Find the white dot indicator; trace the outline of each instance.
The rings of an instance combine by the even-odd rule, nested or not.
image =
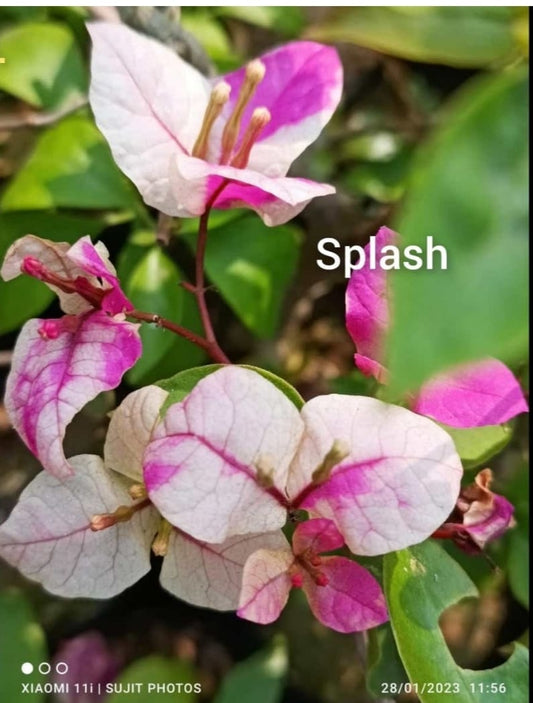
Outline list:
[[[28,675],[32,673],[34,669],[33,665],[29,662],[26,662],[21,665],[21,670],[23,674]]]

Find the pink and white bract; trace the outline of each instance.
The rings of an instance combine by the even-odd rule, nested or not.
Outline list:
[[[316,618],[325,625],[340,632],[351,632],[369,629],[385,622],[388,618],[384,596],[378,583],[368,571],[350,559],[340,556],[323,556],[324,552],[334,551],[344,546],[344,540],[332,521],[324,519],[311,519],[298,525],[293,535],[292,549],[273,550],[261,549],[250,556],[245,565],[238,614],[242,617],[261,624],[273,622],[279,616],[287,601],[292,587],[303,588],[312,611]]]
[[[46,470],[58,477],[70,476],[74,471],[63,451],[63,441],[67,426],[78,411],[101,392],[117,387],[124,373],[135,364],[142,351],[137,325],[126,321],[124,313],[134,308],[121,290],[106,249],[102,244],[93,245],[88,237],[81,238],[76,244],[57,243],[27,235],[13,244],[7,253],[0,273],[7,282],[24,272],[41,280],[59,295],[62,310],[68,314],[58,319],[32,319],[23,326],[14,349],[11,370],[6,383],[5,406],[15,429]]]
[[[331,395],[314,398],[299,411],[283,393],[256,372],[238,367],[225,367],[202,379],[182,402],[171,405],[162,421],[155,427],[144,456],[144,478],[150,499],[169,522],[201,541],[220,542],[237,535],[267,532],[283,527],[291,510],[304,509],[312,516],[332,520],[353,554],[378,555],[417,543],[429,536],[450,514],[458,497],[462,468],[450,436],[435,423],[408,410],[366,397]]]
[[[318,135],[330,118],[340,99],[342,86],[342,68],[335,49],[312,42],[293,42],[268,53],[239,70],[212,80],[207,79],[168,48],[120,24],[90,23],[88,27],[93,43],[90,100],[97,124],[110,145],[115,161],[137,187],[146,203],[171,216],[192,217],[203,214],[208,203],[217,208],[247,207],[256,211],[268,226],[282,224],[298,214],[312,198],[334,193],[333,187],[304,179],[285,177],[291,163]]]
[[[478,362],[466,364],[431,379],[421,387],[409,405],[414,411],[450,426],[464,428],[500,424],[523,412],[527,412],[528,406],[519,384],[510,370],[501,362],[495,359],[485,359]],[[387,371],[384,365],[385,343],[390,320],[387,284],[387,272],[381,269],[372,270],[366,263],[361,269],[352,273],[346,292],[346,321],[347,329],[356,346],[355,363],[362,373],[373,376],[381,383],[387,382]],[[398,240],[399,235],[386,227],[381,227],[376,236],[376,252]]]
[[[177,597],[193,604],[220,610],[235,610],[238,604],[243,566],[249,555],[261,547],[281,550],[287,542],[281,532],[236,537],[221,544],[205,544],[171,527],[160,515],[147,498],[142,485],[142,455],[167,394],[159,387],[149,386],[130,394],[113,414],[104,449],[104,460],[95,455],[80,455],[70,459],[75,475],[60,480],[42,471],[23,492],[8,520],[0,526],[0,555],[29,578],[39,582],[48,590],[59,595],[69,597],[110,598],[133,584],[150,569],[150,549],[164,558],[160,576],[162,586]]]
[[[503,496],[493,493],[490,489],[492,481],[492,471],[487,468],[478,473],[473,484],[468,485],[462,489],[455,509],[450,517],[432,536],[443,539],[452,539],[464,552],[475,553],[484,549],[487,543],[498,538],[514,525],[514,506]]]

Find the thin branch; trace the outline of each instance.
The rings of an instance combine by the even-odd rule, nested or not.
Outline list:
[[[172,332],[185,339],[206,351],[213,361],[224,364],[230,363],[225,355],[215,342],[210,341],[198,335],[190,330],[156,314],[140,311],[135,309],[127,312],[128,317],[137,321],[151,323]]]
[[[13,130],[28,127],[41,127],[50,125],[75,112],[86,106],[88,103],[87,97],[83,96],[57,110],[46,112],[27,111],[18,113],[0,115],[0,130]]]
[[[220,194],[228,184],[229,180],[224,180],[214,192],[207,203],[205,213],[200,217],[196,252],[195,273],[195,285],[189,288],[194,294],[196,298],[206,338],[211,345],[218,351],[216,352],[227,360],[224,363],[230,363],[218,344],[211,320],[205,297],[206,290],[204,269],[205,265],[205,254],[207,242],[209,216],[214,203]]]

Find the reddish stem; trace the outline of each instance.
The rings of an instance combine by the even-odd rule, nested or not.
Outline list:
[[[205,334],[205,338],[156,314],[148,313],[136,310],[128,312],[129,316],[140,321],[153,323],[183,337],[206,351],[213,361],[226,365],[231,363],[217,342],[205,297],[205,278],[204,269],[208,230],[208,221],[211,210],[217,198],[230,181],[224,180],[213,193],[207,202],[204,214],[200,217],[196,252],[195,269],[195,284],[182,284],[184,288],[191,291],[195,296]]]
[[[202,323],[207,341],[216,352],[219,357],[224,359],[223,363],[231,363],[219,346],[216,337],[211,320],[205,297],[205,280],[204,269],[208,230],[208,221],[211,210],[217,198],[230,181],[224,180],[213,193],[207,203],[205,212],[200,218],[196,251],[195,274],[195,284],[192,290],[196,298]]]
[[[224,364],[229,363],[227,358],[217,345],[198,335],[192,331],[154,313],[149,313],[137,310],[132,310],[127,312],[128,317],[142,322],[153,323],[178,335],[205,350],[208,354],[215,362]]]

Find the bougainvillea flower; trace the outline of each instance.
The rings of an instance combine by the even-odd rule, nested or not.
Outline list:
[[[220,610],[237,609],[243,565],[250,554],[260,548],[280,549],[287,543],[281,532],[232,538],[221,544],[205,544],[171,527],[152,505],[142,484],[141,459],[145,447],[167,393],[154,386],[148,386],[128,396],[112,416],[104,450],[104,460],[92,455],[82,455],[71,458],[74,475],[61,481],[42,471],[24,491],[9,518],[0,528],[0,555],[29,578],[39,582],[49,591],[67,597],[109,598],[133,584],[150,569],[150,550],[164,557],[160,577],[161,584],[168,591],[187,602]]]
[[[344,633],[365,630],[383,623],[388,619],[384,596],[378,583],[368,571],[350,559],[340,556],[323,556],[324,552],[334,551],[344,546],[344,539],[330,520],[322,519],[311,519],[298,525],[293,534],[292,549],[274,550],[261,549],[250,556],[245,565],[238,613],[241,617],[262,624],[270,623],[278,618],[287,601],[292,587],[301,587],[305,593],[312,611],[316,618],[326,626]]]
[[[71,476],[72,469],[63,452],[63,440],[67,426],[77,412],[100,392],[114,388],[119,384],[124,373],[135,364],[142,351],[137,325],[126,321],[124,313],[134,308],[121,290],[106,249],[100,242],[95,247],[86,236],[72,246],[28,235],[15,242],[7,252],[0,274],[7,282],[24,272],[42,281],[58,294],[62,308],[66,315],[58,319],[33,319],[23,326],[14,349],[11,370],[6,383],[5,406],[15,429],[46,470],[58,477]]]
[[[514,507],[506,498],[491,491],[492,473],[488,467],[477,474],[474,483],[467,486],[461,490],[455,509],[444,524],[434,533],[434,537],[444,539],[452,539],[460,548],[469,553],[475,553],[483,550],[487,543],[498,538],[508,529],[514,526]]]
[[[253,370],[226,366],[201,380],[182,402],[172,404],[154,431],[144,456],[144,479],[150,498],[170,523],[201,540],[217,543],[236,535],[271,531],[282,527],[291,511],[304,508],[311,516],[331,519],[353,553],[367,555],[381,554],[420,542],[432,533],[449,515],[458,496],[462,467],[450,436],[433,422],[409,411],[368,397],[333,395],[318,397],[305,404],[301,412],[280,390]]]
[[[519,384],[510,370],[501,362],[495,359],[485,359],[478,362],[466,364],[431,379],[425,383],[410,402],[410,406],[413,411],[430,417],[449,426],[462,428],[501,424],[529,409]],[[361,269],[353,272],[347,287],[346,300],[346,322],[348,331],[356,345],[355,364],[363,374],[373,376],[381,383],[387,382],[387,371],[384,365],[384,350],[390,315],[387,291],[387,271],[378,268],[373,271],[367,262]],[[376,235],[376,253],[397,241],[399,235],[383,226]],[[368,245],[365,251],[369,262]]]
[[[239,70],[212,80],[206,78],[167,47],[120,24],[97,22],[88,25],[93,42],[90,101],[99,128],[108,141],[117,164],[134,183],[147,204],[171,216],[194,217],[203,214],[209,202],[217,208],[247,207],[256,211],[268,226],[282,224],[298,214],[312,198],[335,192],[333,187],[304,179],[285,177],[291,163],[319,134],[338,104],[342,87],[342,68],[335,49],[312,42],[293,42],[268,53]]]

